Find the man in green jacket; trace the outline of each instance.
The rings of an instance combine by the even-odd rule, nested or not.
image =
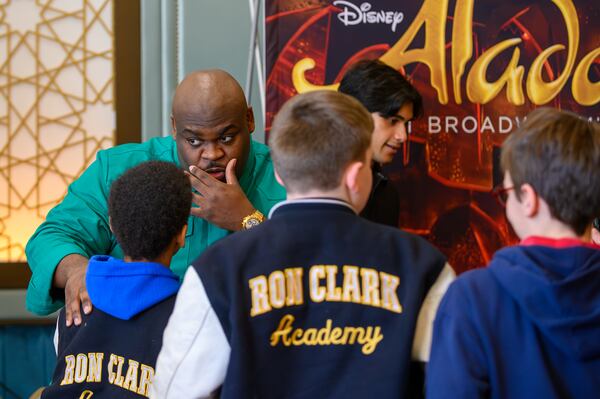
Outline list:
[[[28,262],[33,274],[27,292],[26,304],[29,311],[39,314],[48,314],[65,305],[67,326],[81,323],[81,307],[86,314],[93,310],[85,285],[85,276],[89,257],[100,253],[122,258],[123,253],[110,230],[107,207],[107,198],[112,182],[128,169],[144,161],[159,160],[175,163],[188,173],[194,192],[185,245],[173,258],[171,266],[172,271],[182,278],[188,265],[210,245],[234,231],[260,223],[273,205],[285,199],[285,191],[275,180],[270,156],[267,147],[250,139],[255,124],[252,109],[247,105],[242,89],[232,76],[221,70],[195,71],[185,78],[177,88],[174,96],[171,116],[172,136],[152,139],[140,144],[126,144],[98,152],[97,158],[78,179],[71,184],[64,200],[49,212],[45,221],[36,231],[27,244],[26,251]]]

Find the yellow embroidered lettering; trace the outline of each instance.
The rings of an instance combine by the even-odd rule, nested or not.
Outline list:
[[[347,302],[361,303],[360,287],[358,275],[359,275],[359,267],[347,265],[343,267],[344,278],[343,285],[343,293],[342,300]]]
[[[88,353],[89,367],[88,375],[86,381],[89,382],[101,382],[102,368],[103,356],[105,355],[102,353]]]
[[[365,304],[375,306],[380,306],[379,283],[379,279],[377,271],[374,269],[366,268],[362,268],[360,272],[361,272],[362,284],[362,294],[363,292],[362,303]]]
[[[122,370],[124,363],[124,358],[120,356],[117,356],[117,369],[116,376],[113,382],[116,385],[122,387],[123,381],[124,383],[124,378],[122,374]]]
[[[136,392],[138,387],[137,386],[139,362],[129,359],[128,362],[128,367],[126,376],[123,385],[123,389],[128,389],[133,392]]]
[[[338,267],[335,265],[326,265],[327,283],[327,288],[326,301],[340,301],[342,296],[342,289],[339,287],[337,287],[337,279],[336,279]]]
[[[303,303],[303,286],[302,281],[303,273],[303,269],[298,267],[299,268],[289,268],[285,269],[286,280],[287,290],[286,302],[286,306],[299,305]]]
[[[272,333],[270,341],[272,346],[276,346],[279,340],[281,339],[285,346],[289,346],[291,341],[287,339],[287,335],[291,332],[294,319],[294,316],[290,315],[285,315],[280,321],[279,325],[276,331]]]
[[[261,275],[256,277],[249,280],[249,286],[251,291],[252,299],[252,306],[250,315],[253,317],[267,312],[271,310],[271,306],[269,304],[267,282],[266,276]]]
[[[367,356],[374,352],[379,342],[383,341],[383,336],[380,326],[355,327],[351,326],[339,327],[332,327],[333,323],[331,319],[327,319],[324,327],[320,328],[316,328],[312,327],[304,330],[300,328],[293,328],[295,317],[289,314],[282,318],[276,330],[271,334],[270,345],[275,346],[281,342],[284,346],[297,346],[306,345],[306,346],[351,345],[358,344],[362,346],[361,352]]]
[[[75,357],[72,355],[67,355],[69,356],[65,356],[65,371],[63,379],[60,384],[61,385],[65,385],[72,384],[73,382],[74,377],[75,361]]]
[[[76,358],[76,363],[74,381],[78,383],[84,382],[87,376],[88,366],[88,358],[86,354],[78,354]]]
[[[139,387],[137,393],[144,396],[149,397],[148,391],[154,375],[154,370],[152,367],[142,364],[141,367],[141,374],[139,383]]]
[[[397,289],[400,282],[400,278],[396,276],[382,272],[380,272],[381,290],[381,297],[382,302],[381,306],[385,309],[394,312],[398,313],[402,313],[402,307],[400,304],[397,294]]]
[[[326,292],[326,288],[320,286],[320,279],[323,279],[325,276],[325,265],[315,265],[310,268],[309,277],[310,295],[313,302],[321,302],[325,300]]]
[[[282,271],[275,271],[270,274],[268,279],[269,285],[269,293],[270,305],[274,308],[278,309],[284,306],[286,297],[285,286],[285,277]]]

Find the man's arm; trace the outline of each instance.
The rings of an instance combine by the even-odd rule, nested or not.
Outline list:
[[[210,303],[201,280],[193,267],[189,267],[185,275],[183,283],[177,297],[173,312],[166,327],[163,337],[163,345],[157,360],[155,377],[150,390],[150,397],[163,399],[178,398],[208,398],[221,386],[224,380],[229,362],[230,346],[222,327]]]
[[[109,254],[114,244],[108,223],[107,207],[108,185],[104,170],[102,157],[99,152],[98,158],[79,178],[71,184],[63,201],[49,212],[44,223],[40,225],[27,244],[26,253],[28,262],[32,275],[27,292],[26,306],[31,312],[44,315],[54,312],[63,305],[63,291],[66,303],[73,303],[72,294],[77,292],[83,295],[81,286],[85,292],[84,280],[87,258],[95,254]]]

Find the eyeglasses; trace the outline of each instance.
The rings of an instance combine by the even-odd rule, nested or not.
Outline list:
[[[508,198],[508,195],[509,191],[513,190],[515,186],[504,188],[502,184],[500,184],[497,186],[492,190],[492,194],[497,201],[502,207],[506,207],[506,203]]]

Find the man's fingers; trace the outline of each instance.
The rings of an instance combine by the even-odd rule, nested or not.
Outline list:
[[[201,193],[206,190],[209,187],[194,175],[189,172],[185,171],[184,173],[188,176],[191,186],[197,191]]]
[[[189,170],[190,174],[203,184],[209,187],[213,186],[218,180],[213,177],[212,176],[201,169],[195,166],[190,166]]]
[[[193,207],[190,210],[190,214],[193,216],[201,218],[204,218],[205,213],[204,212],[201,208]]]
[[[227,184],[238,184],[238,180],[235,171],[235,167],[237,163],[237,159],[233,158],[228,163],[226,167],[226,180]]]
[[[87,291],[85,288],[82,288],[80,295],[83,311],[85,314],[89,314],[92,310],[92,304]]]
[[[73,321],[73,318],[70,306],[68,305],[66,306],[65,307],[65,318],[66,326],[69,327],[70,327]]]
[[[204,196],[196,194],[197,193],[192,193],[192,203],[196,205],[201,208],[206,202],[206,198]]]
[[[77,325],[77,326],[81,324],[82,317],[81,316],[80,303],[79,298],[80,297],[76,296],[69,303],[67,307],[67,313],[70,308],[70,311],[73,324]],[[67,318],[67,326],[71,325],[68,322],[68,316]]]

